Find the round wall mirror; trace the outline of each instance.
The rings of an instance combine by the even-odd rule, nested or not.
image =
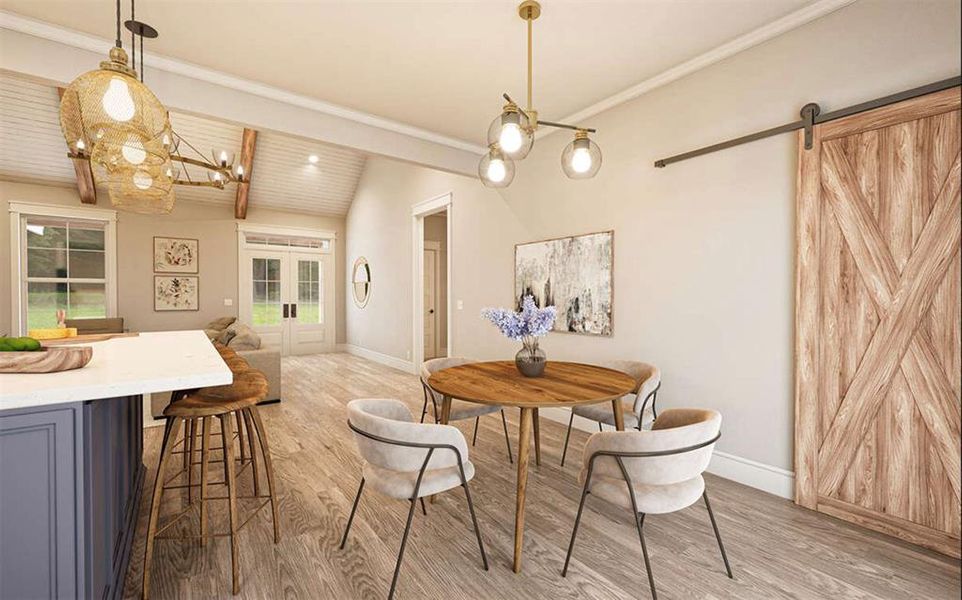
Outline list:
[[[367,259],[363,257],[359,257],[354,263],[352,275],[352,281],[353,297],[357,306],[363,308],[367,303],[370,297],[372,285],[370,267]]]

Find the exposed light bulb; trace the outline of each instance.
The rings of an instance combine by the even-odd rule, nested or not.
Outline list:
[[[146,190],[150,188],[153,182],[152,178],[147,171],[139,170],[134,173],[133,178],[133,182],[136,187],[142,190]]]
[[[135,139],[129,138],[122,147],[121,152],[123,156],[130,164],[137,165],[143,163],[146,159],[147,153],[142,143]]]
[[[228,156],[226,151],[222,150],[219,156],[219,160],[221,164],[221,166],[226,166],[228,161]]]
[[[166,170],[165,174],[168,179],[173,179],[173,172],[172,168],[168,167]]]
[[[75,146],[76,148],[79,152],[83,152],[86,148],[85,143],[82,139],[78,139]]]
[[[165,133],[162,138],[162,143],[165,148],[169,147],[171,142],[170,137],[169,135]]]
[[[238,179],[243,179],[244,173],[244,169],[242,165],[237,165],[235,172]]]
[[[222,177],[220,172],[219,171],[215,171],[213,174],[213,177],[214,181],[220,181]]]
[[[505,178],[507,173],[507,169],[502,159],[494,158],[489,161],[487,172],[487,176],[489,180],[495,183],[501,183]]]
[[[523,137],[519,124],[509,122],[503,125],[499,138],[499,145],[503,151],[510,154],[519,150],[523,144]]]
[[[136,108],[127,83],[120,76],[115,76],[111,80],[105,93],[102,99],[102,105],[105,111],[110,117],[116,121],[125,122],[130,120],[135,116]]]
[[[584,173],[590,170],[592,163],[592,158],[588,148],[576,148],[573,153],[571,159],[571,169],[578,173]]]

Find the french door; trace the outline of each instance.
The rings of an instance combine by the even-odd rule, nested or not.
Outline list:
[[[241,300],[240,312],[242,321],[249,323],[261,337],[263,345],[280,348],[282,355],[326,352],[334,350],[334,275],[332,254],[293,250],[250,249],[243,252],[245,264],[240,288]]]

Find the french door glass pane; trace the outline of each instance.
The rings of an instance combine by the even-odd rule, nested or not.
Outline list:
[[[279,325],[282,321],[282,308],[280,300],[280,259],[274,258],[252,258],[252,321],[254,326]]]
[[[298,300],[298,322],[305,324],[319,324],[324,322],[318,302],[319,294],[318,268],[319,260],[298,260],[298,270],[297,294]]]
[[[66,311],[68,307],[67,290],[67,283],[50,283],[28,282],[27,287],[27,329],[57,327],[56,311],[61,309]]]

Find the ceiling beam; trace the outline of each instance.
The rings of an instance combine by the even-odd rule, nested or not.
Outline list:
[[[76,176],[77,187],[82,204],[97,204],[97,193],[90,162],[89,160],[78,158],[71,158]],[[61,87],[57,87],[58,95],[62,100],[65,89]]]
[[[239,165],[243,167],[243,171],[244,177],[243,181],[237,184],[234,213],[235,219],[246,219],[250,183],[252,174],[257,134],[257,130],[248,128],[244,128],[240,156]]]

